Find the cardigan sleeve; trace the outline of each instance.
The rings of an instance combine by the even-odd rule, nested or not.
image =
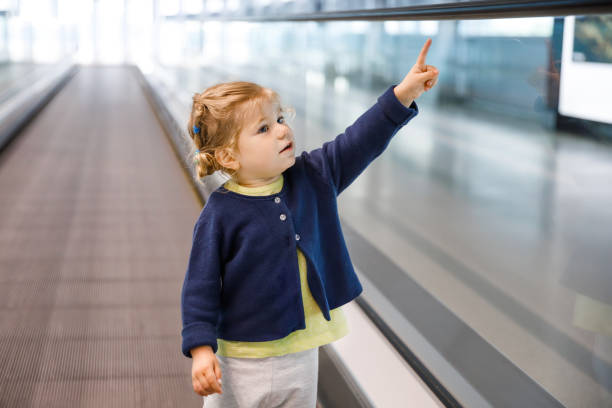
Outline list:
[[[358,118],[353,124],[346,128],[345,132],[338,135],[334,140],[326,142],[321,147],[309,152],[303,152],[302,156],[305,162],[316,168],[319,173],[333,185],[337,196],[356,179],[374,159],[382,153],[398,130],[418,114],[418,108],[414,100],[408,109],[398,100],[393,91],[395,85],[388,88],[377,100],[377,102]]]
[[[182,352],[187,357],[192,358],[190,350],[200,345],[210,345],[216,354],[217,348],[217,323],[220,310],[221,272],[222,265],[220,251],[220,241],[215,219],[201,216],[194,226],[192,247],[190,253],[181,295],[181,308],[183,328],[182,333]]]

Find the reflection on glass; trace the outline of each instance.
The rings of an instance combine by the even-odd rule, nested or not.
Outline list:
[[[160,48],[159,61],[176,61],[155,67],[159,75],[180,78],[175,85],[187,95],[218,82],[233,79],[251,80],[273,88],[297,111],[295,134],[300,150],[314,149],[344,130],[386,87],[401,80],[427,37],[434,38],[427,60],[441,71],[438,85],[418,99],[421,114],[396,136],[386,151],[338,200],[343,219],[440,301],[553,396],[568,407],[596,407],[612,405],[612,250],[612,189],[611,109],[601,109],[598,119],[586,117],[576,106],[604,106],[612,91],[602,75],[609,76],[610,16],[594,16],[575,18],[536,18],[468,21],[283,23],[201,22],[201,31],[178,26],[194,45],[202,34],[199,65],[189,64],[192,75],[179,75],[186,66],[179,62],[194,55],[176,55],[176,49]],[[591,82],[576,69],[590,69]],[[256,2],[261,10],[273,4]],[[568,51],[569,36],[577,40]],[[332,3],[318,2],[322,10]]]
[[[576,19],[574,37],[575,38],[573,55],[574,61],[599,62],[608,63],[612,63],[612,17],[608,16],[581,16]]]
[[[612,136],[609,131],[612,120],[612,115],[608,96],[612,91],[612,64],[605,61],[608,55],[612,55],[612,36],[605,27],[612,26],[612,16],[601,16],[597,17],[585,17],[579,18],[569,17],[565,19],[562,44],[562,68],[559,73],[560,82],[559,91],[559,112],[569,118],[563,120],[572,126],[578,120],[586,120],[584,128],[585,132],[593,133],[598,136]],[[599,123],[607,125],[601,127]]]

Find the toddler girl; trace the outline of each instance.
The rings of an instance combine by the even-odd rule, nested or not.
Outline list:
[[[188,128],[196,149],[194,158],[200,179],[220,169],[231,178],[211,193],[194,226],[193,241],[181,295],[183,354],[193,359],[192,380],[194,392],[205,397],[207,407],[316,407],[319,347],[347,335],[347,323],[341,307],[362,293],[362,287],[353,269],[344,240],[337,211],[336,197],[384,150],[395,133],[419,112],[414,100],[437,83],[438,70],[424,61],[432,39],[427,39],[416,63],[399,85],[389,87],[368,110],[341,134],[318,149],[295,156],[293,132],[285,121],[285,109],[274,91],[249,82],[234,82],[217,84],[194,96]]]

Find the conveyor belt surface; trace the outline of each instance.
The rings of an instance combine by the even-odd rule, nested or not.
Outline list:
[[[0,156],[0,407],[176,407],[199,406],[202,398],[193,392],[190,378],[191,362],[180,353],[180,291],[191,243],[193,226],[201,207],[132,71],[124,67],[82,67],[80,71],[23,131]]]

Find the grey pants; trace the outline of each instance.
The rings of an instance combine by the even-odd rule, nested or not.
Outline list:
[[[315,408],[317,399],[318,363],[318,354],[319,346],[305,351],[278,356],[259,358],[240,358],[217,356],[222,372],[222,384],[223,394],[216,393],[205,396],[203,408],[273,408],[277,407],[298,408]]]

